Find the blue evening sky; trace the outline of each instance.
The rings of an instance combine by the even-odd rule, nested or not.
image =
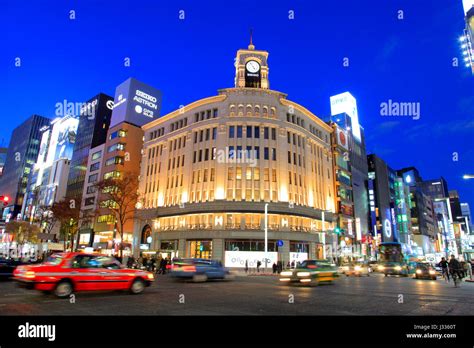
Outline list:
[[[130,76],[134,77],[161,90],[163,94],[163,114],[198,99],[216,94],[218,88],[233,87],[234,69],[233,62],[236,50],[248,46],[250,26],[254,28],[255,48],[269,51],[270,87],[288,94],[288,98],[303,105],[322,118],[330,114],[329,96],[349,90],[358,100],[359,120],[365,129],[368,153],[375,152],[393,168],[416,166],[425,180],[442,176],[448,180],[449,188],[459,190],[462,201],[469,201],[474,211],[474,180],[466,181],[461,178],[464,173],[474,173],[473,120],[474,100],[473,77],[463,63],[458,39],[464,27],[462,0],[358,0],[318,1],[314,0],[272,1],[213,1],[113,0],[24,1],[0,0],[0,29],[3,34],[0,58],[1,91],[0,96],[0,142],[7,146],[12,129],[34,113],[53,118],[56,103],[64,101],[83,102],[101,91],[113,96],[116,86]],[[421,116],[418,121],[408,117],[388,117],[380,115],[380,103],[390,100],[401,102],[421,102]],[[76,10],[76,20],[69,20],[69,10]],[[124,57],[131,58],[131,67],[124,67]],[[20,68],[14,66],[16,56],[22,59]],[[294,10],[295,20],[288,20],[289,10]],[[349,58],[349,67],[343,67],[343,57]],[[179,10],[184,10],[185,20],[179,20]],[[459,67],[453,67],[453,60],[460,59]],[[398,9],[403,11],[403,20],[398,19]],[[453,161],[453,152],[458,152],[459,160]]]

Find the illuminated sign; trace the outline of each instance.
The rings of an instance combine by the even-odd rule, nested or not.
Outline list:
[[[355,220],[356,237],[356,238],[358,241],[362,239],[362,235],[361,226],[360,218],[357,217]]]
[[[360,143],[361,137],[360,127],[359,123],[356,99],[348,92],[347,92],[333,96],[330,97],[331,113],[332,116],[340,114],[345,113],[351,117],[352,129],[352,133],[355,139],[357,139]]]
[[[469,10],[474,6],[474,0],[462,0],[463,4],[464,14],[466,15]]]
[[[384,221],[384,225],[383,225],[385,237],[388,239],[390,239],[392,235],[392,225],[389,219],[385,219]]]
[[[113,105],[112,117],[110,127],[112,127],[122,122],[127,122],[138,126],[142,126],[159,117],[161,108],[162,100],[160,91],[152,87],[130,77],[116,88],[115,98]],[[111,106],[110,102],[107,107]]]
[[[341,128],[337,127],[336,131],[337,143],[338,145],[347,150],[348,150],[347,133],[343,130]]]
[[[247,261],[248,268],[257,268],[257,261],[261,261],[261,268],[265,267],[265,252],[249,251],[225,251],[225,267],[237,267],[244,268]],[[267,267],[271,267],[278,259],[278,252],[267,252]]]
[[[296,265],[297,262],[302,262],[306,260],[308,260],[308,253],[302,253],[294,252],[290,252],[290,260],[289,258],[290,263],[294,261]]]

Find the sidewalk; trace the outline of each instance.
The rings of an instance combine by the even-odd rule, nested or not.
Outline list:
[[[249,271],[248,272],[244,272],[246,271],[242,269],[232,270],[231,268],[231,273],[236,276],[242,277],[249,276],[279,276],[278,272],[274,274],[271,270],[267,270],[266,273],[262,268],[259,273],[254,269],[249,269]]]

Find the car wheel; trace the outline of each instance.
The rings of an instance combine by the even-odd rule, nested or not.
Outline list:
[[[193,276],[193,282],[203,282],[207,281],[208,278],[206,274],[197,274]]]
[[[139,279],[135,279],[132,284],[130,288],[130,292],[133,294],[139,294],[143,292],[145,288],[145,284],[143,280]]]
[[[56,286],[54,290],[54,294],[58,297],[60,298],[64,298],[68,297],[72,294],[73,290],[73,286],[71,282],[67,280],[62,280],[64,281],[60,281]]]
[[[384,276],[387,277],[389,275],[385,273]]]

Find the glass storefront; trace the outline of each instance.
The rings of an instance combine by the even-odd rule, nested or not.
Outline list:
[[[189,257],[194,258],[212,259],[212,240],[190,240],[192,241],[188,241],[188,253]]]

